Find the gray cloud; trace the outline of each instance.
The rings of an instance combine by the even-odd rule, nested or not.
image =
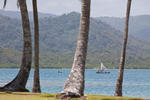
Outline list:
[[[126,4],[127,0],[91,0],[91,16],[114,16],[121,17],[125,16],[126,6]],[[80,12],[81,4],[79,0],[38,0],[38,8],[40,12],[48,13],[59,14],[68,13],[72,11]],[[149,8],[150,9],[149,3],[150,5],[150,0],[132,0],[132,8],[131,15],[137,15],[146,14],[150,14]],[[16,1],[18,0],[8,0],[8,4],[7,5],[6,10],[19,10],[16,5]],[[30,10],[32,10],[32,0],[27,0],[28,8]],[[3,0],[1,0],[0,3],[1,5]]]

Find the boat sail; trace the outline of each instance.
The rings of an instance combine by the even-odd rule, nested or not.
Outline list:
[[[95,73],[100,73],[107,74],[111,72],[105,72],[104,70],[108,69],[103,65],[105,64],[101,63],[97,72]]]

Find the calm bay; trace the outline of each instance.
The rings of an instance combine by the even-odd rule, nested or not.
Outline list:
[[[123,92],[123,96],[130,97],[135,97],[150,98],[150,70],[148,69],[126,69],[124,75]],[[115,89],[116,82],[117,78],[118,70],[116,69],[112,69],[106,70],[110,72],[110,74],[96,74],[96,71],[98,70],[92,69],[86,69],[85,74],[85,94],[89,94],[108,95],[113,96]],[[70,71],[70,69],[50,69],[46,68],[44,69],[40,69],[40,74],[41,88],[42,92],[49,93],[57,93],[61,92],[61,91]],[[6,68],[1,68],[0,71],[0,86],[3,86],[10,81],[15,77],[19,70],[20,69],[14,68],[10,68],[4,69]],[[30,91],[32,90],[33,80],[33,70],[32,68],[30,75],[27,85],[27,87]],[[58,73],[58,72],[62,72],[63,73]]]

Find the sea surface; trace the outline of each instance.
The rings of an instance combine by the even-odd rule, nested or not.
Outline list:
[[[150,98],[150,70],[146,69],[126,69],[124,75],[123,92],[123,96],[130,97],[135,97]],[[113,70],[106,70],[110,72],[110,74],[96,74],[96,71],[98,70],[92,69],[86,69],[85,74],[85,94],[91,94],[106,95],[113,96],[115,89],[118,71],[117,69]],[[65,82],[67,78],[69,73],[70,73],[70,69],[40,69],[40,74],[41,88],[42,92],[49,93],[60,93],[63,88]],[[0,71],[0,86],[4,86],[4,85],[12,80],[17,74],[19,70],[20,69],[13,69],[9,68],[7,69],[1,68]],[[33,70],[32,68],[30,75],[27,85],[27,88],[31,91],[33,83]],[[58,73],[58,71],[60,71],[63,73]]]

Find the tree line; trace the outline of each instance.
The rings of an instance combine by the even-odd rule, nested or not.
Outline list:
[[[84,76],[86,60],[88,45],[89,30],[91,29],[89,28],[90,22],[90,12],[91,0],[81,0],[82,5],[81,10],[80,21],[79,32],[78,36],[77,45],[74,56],[74,60],[73,62],[71,71],[60,95],[60,98],[71,97],[80,97],[84,95]],[[31,67],[32,59],[32,43],[31,36],[30,25],[26,0],[18,0],[17,3],[20,9],[22,22],[23,40],[23,48],[22,59],[20,69],[16,77],[10,82],[3,87],[0,88],[0,91],[10,91],[21,92],[28,91],[25,87],[28,79]],[[32,92],[41,92],[40,86],[39,67],[39,26],[38,17],[37,0],[32,0],[33,5],[34,33],[34,80],[33,85]],[[116,96],[122,96],[122,91],[123,75],[125,63],[126,52],[126,48],[128,36],[128,30],[130,13],[131,3],[132,0],[128,0],[127,5],[126,18],[124,30],[124,36],[120,60],[120,65],[119,69],[118,76],[115,93],[113,94]],[[7,0],[4,0],[4,7],[6,6]]]

